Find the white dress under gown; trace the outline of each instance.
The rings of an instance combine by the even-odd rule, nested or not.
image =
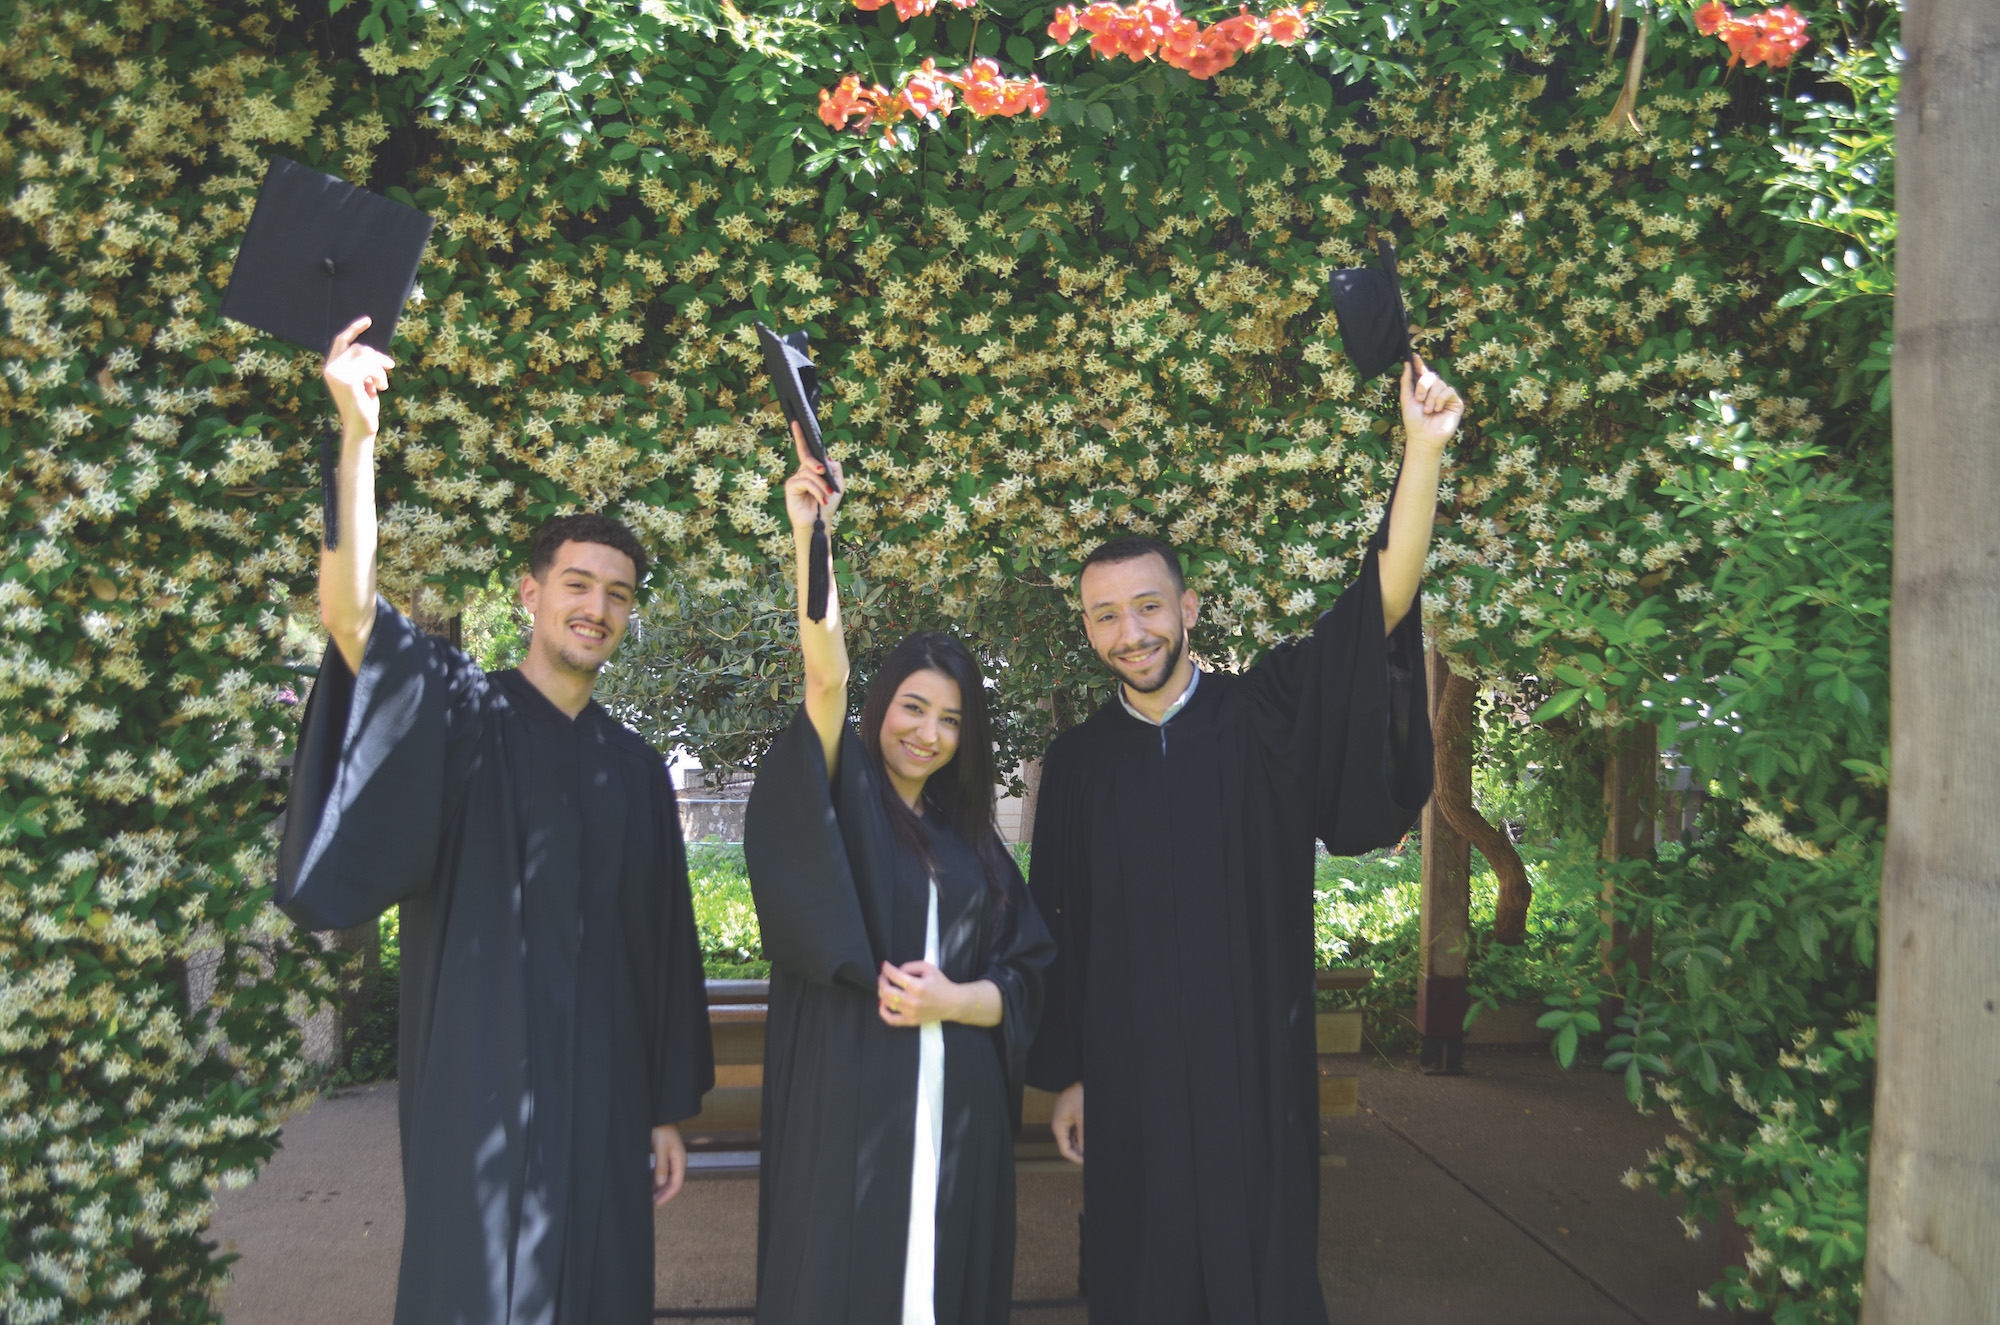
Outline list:
[[[937,1225],[936,1214],[938,1176],[942,1155],[942,1127],[944,1083],[944,1040],[942,1023],[930,1022],[920,1028],[919,1067],[916,1091],[909,1230],[905,1266],[902,1325],[936,1325],[934,1282]],[[938,896],[935,880],[929,886],[924,960],[936,967],[938,960]]]
[[[1054,948],[1012,861],[994,888],[974,846],[926,807],[921,852],[901,840],[887,812],[879,766],[849,727],[831,780],[820,736],[801,710],[761,761],[745,819],[746,859],[771,975],[770,1018],[766,1033],[759,1213],[758,1325],[1003,1325],[1009,1318],[1014,1254],[1013,1114],[1026,1047],[1039,1013],[1042,972]],[[954,983],[991,980],[1000,992],[1001,1022],[990,1028],[950,1022],[914,1029],[887,1025],[879,1011],[880,967],[927,959]]]

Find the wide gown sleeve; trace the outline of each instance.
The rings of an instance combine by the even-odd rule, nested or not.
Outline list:
[[[276,901],[298,924],[313,930],[341,929],[363,923],[432,883],[442,832],[459,801],[480,732],[487,678],[466,655],[422,631],[379,597],[377,615],[358,674],[350,671],[337,648],[329,646],[304,714],[292,770],[290,794],[278,865]]]
[[[1077,739],[1074,735],[1053,745],[1045,759],[1033,828],[1028,888],[1045,931],[1052,935],[1054,957],[1044,976],[1044,1003],[1025,1063],[1026,1082],[1040,1089],[1058,1092],[1082,1079],[1083,1021],[1090,919],[1083,827],[1071,782],[1068,743]]]
[[[686,853],[670,774],[663,763],[655,771],[656,796],[663,804],[658,817],[664,841],[656,961],[658,991],[655,1004],[657,1020],[652,1057],[652,1119],[655,1127],[676,1123],[700,1113],[702,1097],[713,1087],[715,1074],[703,965],[691,898]]]
[[[1021,1088],[1025,1079],[1028,1052],[1041,1018],[1044,990],[1044,973],[1056,956],[1056,945],[1017,868],[1009,867],[1006,909],[992,948],[989,964],[979,977],[993,982],[1001,995],[1002,1017],[994,1032],[1006,1074],[1007,1096],[1018,1129]]]
[[[843,732],[839,789],[830,785],[824,752],[817,732],[802,706],[760,763],[746,809],[745,854],[765,955],[774,965],[813,983],[875,990],[878,950],[886,951],[888,914],[870,915],[855,876],[880,849],[874,819],[887,820],[867,800],[872,790],[865,776],[866,755],[851,730]],[[858,801],[845,822],[836,808],[836,789],[843,802]]]
[[[1420,597],[1392,631],[1385,634],[1379,560],[1388,540],[1387,518],[1371,540],[1359,574],[1304,640],[1276,646],[1250,670],[1251,710],[1263,748],[1290,776],[1311,787],[1318,834],[1332,855],[1348,856],[1395,843],[1413,826],[1433,787],[1433,757],[1424,668]]]

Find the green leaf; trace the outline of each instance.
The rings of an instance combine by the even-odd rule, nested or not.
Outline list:
[[[1536,709],[1530,720],[1534,724],[1539,724],[1561,715],[1576,707],[1585,695],[1584,689],[1574,689],[1558,693]]]
[[[1574,1021],[1563,1025],[1555,1036],[1554,1051],[1559,1064],[1566,1069],[1572,1065],[1578,1048],[1578,1032]]]

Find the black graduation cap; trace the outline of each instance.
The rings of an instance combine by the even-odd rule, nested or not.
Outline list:
[[[1377,239],[1377,251],[1383,265],[1378,268],[1346,268],[1335,271],[1329,279],[1342,343],[1362,380],[1367,381],[1413,357],[1413,353],[1393,242],[1385,237]]]
[[[828,462],[817,414],[820,393],[816,366],[808,353],[809,336],[803,329],[780,335],[757,320],[755,324],[765,357],[765,365],[779,403],[788,422],[799,424],[809,454],[824,467]],[[807,607],[808,619],[817,622],[825,618],[830,590],[828,563],[830,550],[823,519],[817,516],[809,549]],[[823,475],[831,492],[840,491],[829,466]]]
[[[820,394],[817,371],[808,351],[809,337],[807,331],[801,330],[779,335],[758,320],[755,324],[764,353],[766,368],[788,423],[798,423],[803,433],[809,453],[822,465],[827,459],[817,413]],[[838,491],[829,470],[827,477],[830,490]]]
[[[411,292],[434,221],[425,213],[278,156],[268,168],[220,309],[223,315],[324,355],[336,334],[364,313],[372,321],[359,340],[386,354],[400,313]]]
[[[372,322],[359,341],[387,353],[400,312],[410,295],[433,222],[427,214],[282,157],[272,158],[219,310],[224,316],[325,355],[339,332],[365,313]],[[333,480],[338,440],[330,430],[322,443],[325,543],[330,550],[338,544]]]

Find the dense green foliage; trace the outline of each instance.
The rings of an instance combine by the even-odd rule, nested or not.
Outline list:
[[[249,1177],[306,1080],[293,1016],[331,991],[329,959],[267,906],[275,780],[297,706],[287,622],[310,595],[318,526],[315,358],[221,320],[217,308],[265,159],[275,151],[413,199],[438,217],[382,438],[383,586],[460,598],[517,565],[534,521],[582,506],[623,514],[660,553],[662,625],[724,595],[749,619],[784,551],[773,489],[786,461],[748,331],[752,316],[815,331],[830,392],[830,437],[854,477],[840,532],[848,587],[894,586],[883,630],[947,620],[983,642],[1021,749],[1083,710],[1092,676],[1061,595],[1083,548],[1116,528],[1164,532],[1187,548],[1207,603],[1199,647],[1227,664],[1304,625],[1354,570],[1398,453],[1386,383],[1356,383],[1338,351],[1323,276],[1397,238],[1424,347],[1464,384],[1475,420],[1453,462],[1426,609],[1436,637],[1503,688],[1554,704],[1549,783],[1581,775],[1605,726],[1653,720],[1715,795],[1695,845],[1628,882],[1658,936],[1655,979],[1624,981],[1640,1083],[1680,1094],[1691,1192],[1733,1191],[1764,1256],[1738,1295],[1800,1317],[1849,1315],[1864,1090],[1808,1132],[1801,1091],[1864,1080],[1873,850],[1880,839],[1882,468],[1893,8],[1844,0],[1812,7],[1818,45],[1786,76],[1723,71],[1716,45],[1661,8],[1630,121],[1612,115],[1635,25],[1607,52],[1594,2],[1328,5],[1294,53],[1264,48],[1216,80],[1041,49],[1046,5],[999,5],[902,24],[819,0],[760,5],[289,7],[250,0],[83,0],[0,11],[0,434],[7,449],[0,610],[0,1301],[11,1320],[204,1320],[216,1267],[201,1237],[217,1181]],[[982,50],[1059,88],[1048,118],[910,129],[893,147],[828,131],[812,114],[820,86]],[[777,675],[718,653],[708,674],[716,746],[753,752],[755,724],[722,718]],[[204,951],[221,961],[216,996],[192,1007],[182,977]]]
[[[757,919],[741,847],[697,846],[690,847],[690,874],[698,932],[705,966],[710,978],[766,978],[770,967],[762,951]]]

